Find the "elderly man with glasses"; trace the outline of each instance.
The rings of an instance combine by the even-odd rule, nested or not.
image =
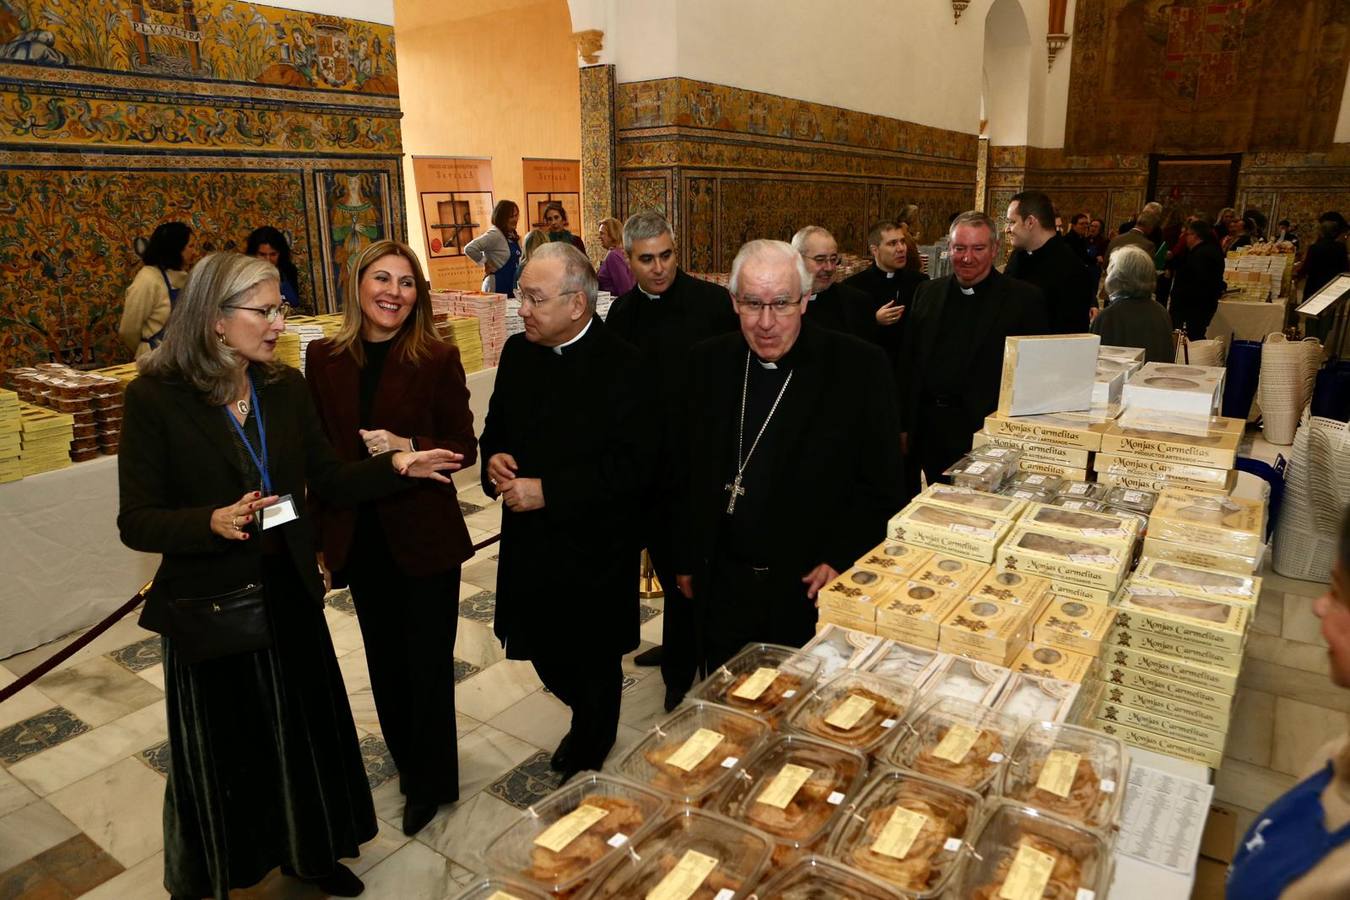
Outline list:
[[[509,339],[504,347],[479,446],[483,491],[504,501],[497,580],[494,630],[509,659],[531,661],[542,683],[572,711],[571,728],[553,756],[552,767],[568,777],[583,769],[600,769],[616,738],[623,676],[620,659],[639,644],[639,501],[646,487],[652,442],[644,398],[644,368],[639,352],[595,317],[598,280],[587,258],[571,244],[557,242],[535,251],[523,270],[517,293],[525,331]]]
[[[836,240],[829,231],[819,225],[808,225],[799,230],[792,238],[792,247],[800,254],[811,277],[806,306],[806,317],[817,325],[874,342],[878,339],[878,325],[874,317],[875,306],[868,295],[853,285],[834,281],[841,261]]]
[[[884,353],[873,344],[802,321],[812,277],[799,251],[780,241],[756,240],[743,246],[733,262],[729,286],[741,331],[704,342],[692,352],[686,417],[685,488],[677,543],[678,587],[694,604],[705,671],[717,667],[749,641],[801,645],[815,633],[817,591],[884,537],[888,518],[900,507],[897,488],[899,463],[897,399]]]

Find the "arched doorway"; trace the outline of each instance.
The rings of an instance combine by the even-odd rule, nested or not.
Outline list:
[[[1032,59],[1030,35],[1025,14],[1019,0],[994,0],[985,18],[981,106],[981,154],[987,153],[987,186],[984,207],[991,215],[1001,218],[1011,196],[1021,190],[1028,138]]]

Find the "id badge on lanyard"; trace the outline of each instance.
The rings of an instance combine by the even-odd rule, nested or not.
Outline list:
[[[269,468],[265,422],[251,374],[249,380],[251,405],[256,417],[259,436],[259,446],[256,450],[243,427],[227,408],[223,408],[224,414],[234,428],[260,475],[262,492],[266,496],[272,496],[272,485]],[[298,519],[298,512],[292,495],[287,494],[279,498],[278,502],[255,513],[255,519],[260,529],[264,531]]]

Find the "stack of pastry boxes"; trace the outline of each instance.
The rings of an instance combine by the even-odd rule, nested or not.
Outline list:
[[[68,467],[71,463],[70,450],[73,439],[74,420],[71,415],[59,413],[36,405],[20,403],[21,432],[20,467],[24,478],[57,469]]]
[[[21,445],[21,420],[19,398],[15,391],[0,389],[0,483],[16,481],[24,477],[20,461]]]

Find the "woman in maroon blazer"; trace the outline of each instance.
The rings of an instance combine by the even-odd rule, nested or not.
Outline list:
[[[458,799],[453,657],[457,621],[461,564],[472,555],[471,543],[452,484],[428,483],[389,498],[342,509],[312,497],[324,564],[336,584],[349,584],[364,638],[372,691],[384,739],[399,771],[405,802],[402,830],[413,835],[435,816],[438,806]],[[464,466],[474,463],[476,448],[466,380],[456,346],[441,341],[434,327],[428,284],[410,247],[394,241],[379,241],[366,248],[355,265],[343,327],[333,338],[312,343],[307,352],[307,378],[326,433],[340,456],[351,461],[390,450],[443,448],[464,454]]]

